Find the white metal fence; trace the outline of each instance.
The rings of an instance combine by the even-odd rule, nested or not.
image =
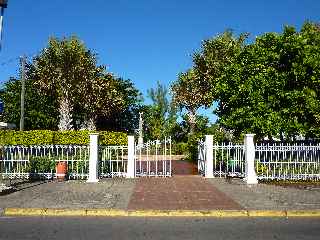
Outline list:
[[[128,156],[128,146],[100,146],[99,150],[100,150],[99,172],[100,177],[125,177],[127,172]]]
[[[255,166],[258,178],[259,179],[275,179],[288,180],[286,179],[295,180],[306,180],[310,179],[319,180],[320,178],[320,144],[312,144],[296,143],[292,144],[286,143],[275,143],[271,144],[258,144],[256,147],[256,157]]]
[[[172,143],[171,138],[166,138],[161,141],[159,140],[149,141],[141,145],[137,144],[135,148],[135,172],[136,176],[147,176],[166,177],[170,177],[172,174]]]
[[[57,164],[60,162],[67,162],[67,179],[89,179],[90,155],[90,146],[70,145],[43,145],[41,146],[0,146],[0,174],[3,179],[52,179],[57,177]],[[134,168],[132,168],[133,176],[161,176],[166,177],[172,175],[171,152],[171,137],[162,141],[158,140],[154,141],[150,141],[142,145],[132,145],[132,161]],[[116,177],[129,177],[128,172],[132,171],[128,169],[129,153],[129,146],[97,146],[97,153],[92,160],[97,167],[95,171],[97,178]]]
[[[89,172],[89,146],[82,146],[72,145],[68,146],[62,145],[48,145],[46,146],[4,146],[0,148],[0,173],[4,179],[23,179],[36,178],[51,179],[56,177],[56,166],[58,162],[67,162],[67,179],[87,179]],[[99,177],[110,177],[125,176],[127,171],[128,151],[128,146],[99,146]]]
[[[230,176],[239,177],[243,177],[245,169],[244,168],[244,162],[245,158],[244,149],[244,145],[235,145],[231,143],[221,143],[223,144],[219,144],[213,145],[213,172],[214,176],[223,177]]]
[[[231,143],[222,143],[220,144],[215,144],[212,146],[213,150],[213,166],[212,173],[213,171],[213,176],[218,177],[234,176],[235,177],[244,177],[245,168],[244,164],[245,162],[244,145],[235,145]],[[198,171],[201,175],[205,175],[206,169],[206,147],[205,142],[201,141],[198,144]]]
[[[70,179],[82,179],[87,178],[88,174],[89,148],[88,146],[80,146],[48,145],[43,146],[0,146],[0,173],[4,179],[21,179],[38,178],[51,179],[56,176],[56,164],[59,162],[66,162],[68,171],[67,177]]]
[[[248,184],[252,184],[257,183],[257,179],[274,180],[320,180],[320,144],[310,143],[283,143],[279,142],[271,143],[260,143],[255,146],[253,142],[253,134],[246,134],[245,138],[244,145],[235,145],[231,143],[225,144],[213,144],[212,136],[206,136],[206,142],[199,142],[198,149],[198,172],[208,177],[224,177],[229,176],[240,177],[244,177]]]

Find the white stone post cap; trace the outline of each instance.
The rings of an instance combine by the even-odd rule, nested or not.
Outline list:
[[[245,136],[251,137],[252,135],[252,137],[256,135],[257,134],[245,134]]]

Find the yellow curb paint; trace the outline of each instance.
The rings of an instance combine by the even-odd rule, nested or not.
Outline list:
[[[183,210],[179,211],[170,211],[170,216],[192,217],[247,217],[247,212],[242,210],[241,211],[233,210],[217,210],[199,211],[192,211]]]
[[[285,217],[287,216],[286,211],[269,210],[249,210],[248,212],[248,216],[251,217]]]
[[[320,217],[320,210],[293,210],[287,211],[265,210],[215,210],[203,211],[181,210],[132,210],[128,211],[117,209],[62,209],[18,208],[8,208],[4,209],[4,216],[103,216],[107,217],[118,216],[145,217],[222,217],[220,218],[229,217]]]
[[[86,212],[86,216],[128,216],[128,212],[123,210],[111,209],[87,209]]]
[[[221,210],[220,213],[220,217],[247,217],[248,215],[247,211],[243,210]]]
[[[170,211],[153,210],[131,210],[133,211],[128,211],[128,216],[139,217],[155,217],[170,216]]]
[[[86,210],[84,209],[47,209],[47,210],[44,215],[45,216],[86,216]]]
[[[320,217],[320,210],[288,210],[287,212],[287,216],[290,217]]]
[[[200,217],[209,216],[207,215],[212,212],[208,211],[196,211],[180,210],[173,210],[175,211],[170,211],[169,214],[170,216],[185,217]]]
[[[181,210],[166,210],[168,211],[162,210],[164,211],[158,210],[138,210],[136,211],[130,211],[128,212],[128,216],[145,217],[158,217],[162,216],[179,217],[247,217],[247,211],[242,210],[238,211],[230,210],[223,211],[221,210],[207,211],[203,211]]]
[[[4,211],[4,215],[9,216],[17,215],[20,216],[43,216],[47,209],[29,208],[6,208]]]

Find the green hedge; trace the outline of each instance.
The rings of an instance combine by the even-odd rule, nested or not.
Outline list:
[[[79,131],[58,131],[44,130],[22,131],[4,130],[0,130],[0,145],[36,145],[59,144],[66,145],[70,144],[81,145],[89,145],[89,135],[90,131],[85,130]],[[99,143],[103,145],[127,145],[127,134],[122,132],[117,132],[99,131]]]

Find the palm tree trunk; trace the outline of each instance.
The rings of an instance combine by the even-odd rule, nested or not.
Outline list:
[[[62,98],[60,99],[59,112],[60,117],[59,120],[58,128],[60,131],[67,130],[73,130],[72,119],[72,112],[73,108],[67,98]]]
[[[196,113],[194,109],[189,109],[188,112],[188,119],[190,127],[190,132],[191,136],[195,131],[196,123]]]
[[[95,125],[96,120],[95,117],[91,116],[89,116],[87,120],[85,120],[84,124],[83,122],[84,129],[92,131],[95,131],[96,129],[96,123]]]

